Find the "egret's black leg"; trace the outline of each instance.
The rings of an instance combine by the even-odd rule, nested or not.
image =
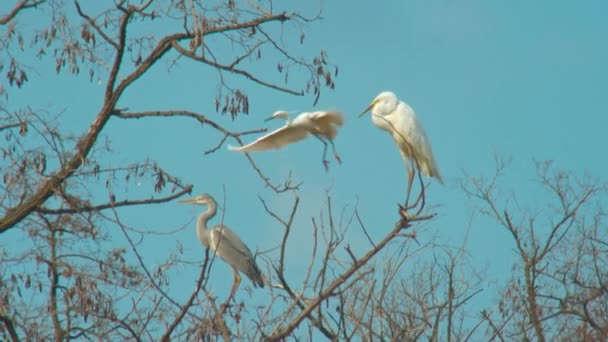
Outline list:
[[[330,139],[329,141],[331,145],[333,153],[334,153],[334,157],[338,162],[340,164],[342,163],[341,159],[337,153],[335,148],[335,144],[334,144],[333,140]]]
[[[415,167],[412,162],[408,163],[407,162],[406,167],[408,175],[408,182],[406,198],[406,207],[408,207],[411,191],[413,181],[415,173]]]
[[[323,143],[324,147],[322,161],[326,170],[326,173],[329,169],[329,163],[327,159],[326,160],[327,148],[327,142],[323,138],[316,134],[312,134]],[[333,143],[332,141],[332,145],[333,147]],[[331,143],[331,140],[330,141]]]

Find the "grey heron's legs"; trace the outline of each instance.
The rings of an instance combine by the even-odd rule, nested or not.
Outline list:
[[[233,267],[231,267],[233,272],[234,278],[233,286],[232,287],[229,295],[225,302],[222,306],[222,312],[224,312],[228,305],[231,300],[233,299],[237,289],[241,281],[241,278],[237,270]]]

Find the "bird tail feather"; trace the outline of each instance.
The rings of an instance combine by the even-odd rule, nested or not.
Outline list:
[[[252,281],[254,285],[258,287],[263,288],[266,283],[269,283],[263,275],[262,273],[258,267],[254,262],[250,270],[249,274],[246,275],[252,280]]]

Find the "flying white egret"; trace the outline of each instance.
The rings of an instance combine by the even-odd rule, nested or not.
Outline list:
[[[216,225],[210,229],[207,228],[207,222],[216,215],[217,209],[216,201],[209,194],[203,194],[194,198],[179,201],[180,203],[206,205],[208,210],[201,213],[197,221],[197,236],[199,240],[205,248],[209,249],[226,262],[232,269],[234,276],[234,283],[228,299],[232,298],[241,281],[239,272],[244,273],[252,282],[254,286],[264,287],[264,278],[252,255],[251,251],[235,233],[227,227],[221,224]]]
[[[422,126],[418,120],[415,112],[409,105],[399,99],[393,92],[387,91],[380,93],[371,103],[359,116],[360,117],[371,110],[373,124],[379,128],[384,130],[390,133],[398,148],[404,160],[408,174],[408,186],[407,195],[409,196],[416,167],[416,161],[421,172],[428,177],[435,177],[439,182],[443,184],[437,165],[434,159],[431,147],[428,139]]]
[[[343,125],[344,121],[342,113],[334,110],[310,112],[304,112],[300,114],[291,121],[288,117],[288,112],[280,110],[275,112],[267,121],[278,118],[286,119],[285,125],[265,135],[246,145],[239,147],[228,146],[231,151],[244,152],[264,151],[274,149],[279,149],[287,145],[301,140],[310,135],[317,137],[324,145],[323,158],[323,162],[327,171],[329,162],[326,160],[327,146],[327,141],[331,144],[335,159],[341,164],[341,160],[336,152],[333,140],[337,134],[337,127]]]

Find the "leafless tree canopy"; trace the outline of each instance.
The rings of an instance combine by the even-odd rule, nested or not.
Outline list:
[[[480,270],[475,270],[465,242],[457,248],[418,238],[425,232],[421,223],[433,224],[435,214],[428,209],[424,180],[417,178],[417,193],[386,213],[396,218],[393,227],[377,227],[358,208],[335,204],[330,192],[308,223],[314,241],[302,275],[292,273],[287,250],[295,243],[292,232],[300,209],[299,183],[271,178],[246,154],[251,173],[260,179],[260,186],[269,188],[258,204],[283,232],[273,251],[259,257],[270,283],[262,306],[217,296],[209,283],[210,270],[217,260],[210,252],[193,265],[182,259],[181,245],[170,246],[163,253],[164,261],[151,268],[141,247],[144,240],[169,232],[152,232],[125,223],[125,213],[173,201],[191,193],[194,187],[175,170],[148,159],[119,166],[112,159],[112,144],[105,125],[150,118],[190,120],[209,132],[207,154],[214,153],[228,141],[242,142],[242,136],[265,130],[235,131],[222,126],[216,118],[223,114],[235,121],[249,112],[249,95],[230,81],[236,77],[251,85],[294,96],[308,96],[314,106],[322,93],[333,88],[338,69],[323,49],[313,56],[296,55],[293,46],[305,43],[305,28],[321,19],[320,15],[309,17],[274,1],[126,0],[106,1],[18,0],[0,8],[0,126],[1,144],[0,240],[0,340],[233,340],[283,340],[287,339],[372,340],[607,340],[608,332],[608,242],[603,209],[606,188],[595,180],[557,171],[550,163],[538,163],[538,184],[555,200],[535,212],[516,206],[517,192],[508,197],[498,191],[505,164],[499,162],[497,175],[489,179],[471,177],[464,182],[464,190],[481,205],[480,212],[495,220],[494,228],[508,232],[515,253],[511,280],[502,286],[500,302],[486,307],[473,306],[476,295],[488,288]],[[121,108],[119,104],[128,97],[127,89],[142,81],[143,76],[185,61],[216,72],[216,93],[202,97],[213,105],[217,113],[203,113],[177,108]],[[52,68],[57,77],[85,78],[102,84],[98,109],[81,117],[92,118],[85,129],[76,133],[65,128],[64,113],[17,103],[12,98],[18,92],[27,94],[38,72]],[[198,278],[185,298],[172,296],[170,274],[182,266],[198,274]],[[140,197],[117,198],[114,190],[141,183],[149,186]],[[285,213],[269,204],[271,195],[290,200],[290,210]],[[353,248],[352,235],[358,235],[366,244]],[[371,230],[385,232],[380,239],[371,239]]]
[[[541,341],[564,340],[598,341],[608,339],[608,272],[607,235],[605,229],[605,207],[606,186],[589,177],[579,178],[573,174],[559,171],[549,162],[537,163],[537,178],[542,190],[548,193],[553,200],[533,209],[516,209],[523,200],[516,193],[512,196],[501,195],[500,176],[506,172],[504,160],[497,159],[497,175],[489,179],[473,178],[466,188],[467,192],[483,204],[481,212],[490,217],[511,236],[515,259],[512,278],[502,291],[502,298],[495,307],[482,311],[481,315],[486,325],[487,334],[494,340],[536,340]]]

